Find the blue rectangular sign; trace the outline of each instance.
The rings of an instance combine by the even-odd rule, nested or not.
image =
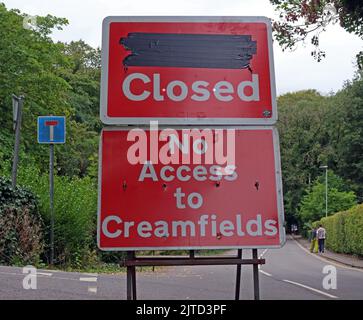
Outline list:
[[[38,143],[43,144],[61,144],[65,143],[66,132],[65,117],[63,116],[39,116],[38,119]]]

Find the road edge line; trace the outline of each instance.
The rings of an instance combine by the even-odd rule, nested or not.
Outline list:
[[[323,262],[329,262],[335,266],[347,269],[360,272],[363,272],[363,269],[357,268],[358,267],[353,267],[349,265],[342,263],[324,256],[319,256],[313,253],[312,253],[298,242],[293,236],[292,238],[297,245],[303,250],[310,255],[319,260]]]
[[[338,297],[322,291],[311,287],[300,283],[288,280],[281,280],[287,283],[293,284],[297,286],[299,286],[312,291],[326,296],[330,298],[336,299],[340,299]]]
[[[265,275],[269,277],[271,277],[273,276],[269,273],[261,269],[258,271]]]

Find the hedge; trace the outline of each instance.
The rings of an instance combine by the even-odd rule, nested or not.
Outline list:
[[[313,223],[315,227],[322,223],[327,232],[326,243],[326,247],[334,252],[352,254],[363,256],[363,204],[361,204],[351,208],[351,209],[337,213],[333,215],[322,219]]]
[[[43,232],[43,222],[38,209],[37,200],[34,194],[28,190],[20,187],[12,188],[9,180],[0,177],[0,263],[20,265],[29,264],[37,265],[40,261],[44,249]]]

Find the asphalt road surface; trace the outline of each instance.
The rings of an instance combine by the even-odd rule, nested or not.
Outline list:
[[[266,259],[266,264],[259,269],[260,281],[260,291],[261,299],[298,299],[321,300],[354,299],[363,299],[363,270],[351,268],[328,261],[303,249],[296,241],[289,239],[282,249],[259,250],[259,255]],[[0,299],[126,299],[126,280],[125,274],[118,275],[92,274],[43,270],[38,270],[37,277],[37,289],[23,289],[23,282],[25,275],[21,268],[0,266]],[[137,273],[137,291],[138,299],[156,299],[167,300],[171,299],[186,300],[209,299],[234,299],[236,266],[189,266],[187,267],[166,267],[154,272]],[[241,299],[253,299],[252,266],[242,266]],[[323,268],[329,265],[336,268],[337,288],[328,290],[323,288],[323,279],[328,275],[323,273]],[[245,250],[243,254],[244,259],[251,256],[250,250]]]

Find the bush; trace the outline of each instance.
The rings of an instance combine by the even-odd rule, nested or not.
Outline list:
[[[40,260],[40,256],[43,252],[44,247],[43,236],[43,223],[37,207],[37,202],[35,196],[27,190],[22,188],[12,188],[10,181],[0,178],[0,262],[8,264],[32,264],[37,265]]]
[[[80,268],[88,263],[89,259],[93,259],[91,252],[95,249],[95,240],[97,201],[97,191],[96,186],[90,178],[75,178],[71,179],[63,176],[54,176],[54,240],[55,262],[58,264],[68,265]],[[49,189],[49,178],[47,174],[41,174],[37,168],[30,167],[20,169],[19,176],[19,182],[24,185],[28,186],[39,198],[39,208],[47,227],[48,236],[50,229],[50,212]]]
[[[314,222],[314,227],[321,223],[327,231],[326,245],[328,249],[340,253],[357,254],[355,255],[363,256],[363,204],[352,207],[352,208],[346,211],[339,212],[329,217],[323,218],[319,221]]]

